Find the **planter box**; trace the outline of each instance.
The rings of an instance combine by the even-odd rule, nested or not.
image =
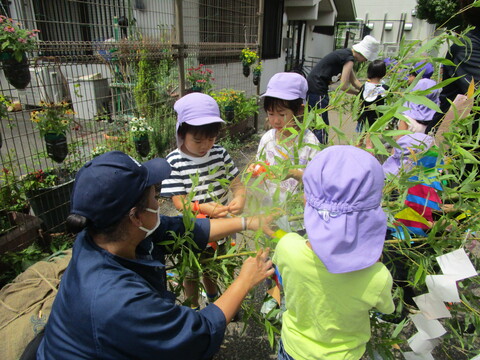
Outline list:
[[[32,209],[35,215],[42,219],[47,231],[53,231],[62,232],[66,231],[65,224],[66,219],[70,213],[70,198],[73,187],[74,180],[71,180],[63,184],[49,188],[31,190],[26,193]]]
[[[33,243],[39,238],[39,234],[43,221],[37,217],[27,214],[16,212],[9,213],[12,223],[16,225],[12,230],[0,236],[0,255],[8,251],[19,251],[27,247]]]

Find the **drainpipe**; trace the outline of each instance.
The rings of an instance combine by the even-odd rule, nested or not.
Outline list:
[[[258,14],[257,12],[258,19],[257,24],[258,22],[257,36],[258,40],[257,41],[258,45],[257,49],[261,61],[262,48],[263,42],[263,35],[264,13],[264,0],[259,0],[258,5]],[[255,114],[254,119],[254,127],[256,133],[258,130],[258,114]],[[260,85],[261,81],[260,81],[256,88],[256,93],[258,97],[260,94]]]

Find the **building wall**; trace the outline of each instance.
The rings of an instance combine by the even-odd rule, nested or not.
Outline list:
[[[429,24],[424,20],[418,19],[415,15],[416,0],[405,0],[401,1],[383,0],[355,0],[355,4],[358,18],[362,19],[367,24],[374,24],[370,34],[385,44],[397,44],[402,35],[408,40],[425,40],[432,36],[435,29],[434,25]],[[407,31],[402,31],[403,19],[405,24],[411,24],[411,30]],[[385,30],[385,23],[392,23],[392,30]]]

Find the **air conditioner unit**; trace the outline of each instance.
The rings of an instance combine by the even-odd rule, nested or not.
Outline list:
[[[64,88],[62,84],[62,77],[60,73],[54,69],[46,67],[40,67],[36,68],[30,68],[31,81],[28,87],[23,90],[18,90],[19,101],[24,105],[37,106],[41,101],[48,102],[61,102],[65,97]]]

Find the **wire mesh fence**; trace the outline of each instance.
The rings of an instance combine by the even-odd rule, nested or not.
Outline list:
[[[68,214],[73,175],[86,161],[103,152],[111,150],[121,150],[141,160],[157,156],[165,156],[175,145],[175,116],[172,104],[187,92],[196,90],[189,76],[189,69],[208,70],[210,90],[234,89],[250,96],[257,94],[257,87],[253,85],[251,77],[242,76],[240,53],[243,48],[258,49],[258,0],[199,0],[195,1],[111,0],[81,0],[59,1],[41,0],[30,3],[14,0],[8,5],[1,3],[2,20],[12,17],[22,29],[39,29],[37,46],[33,51],[26,51],[26,67],[11,75],[4,57],[13,53],[7,48],[3,48],[0,77],[0,94],[5,100],[0,124],[1,146],[0,159],[2,166],[0,177],[0,228],[4,233],[15,226],[16,219],[11,212],[24,212],[40,217],[48,231],[64,231],[64,219]],[[133,124],[137,118],[143,118],[152,129],[147,145],[136,137]],[[26,85],[18,82],[24,77],[29,78]]]

